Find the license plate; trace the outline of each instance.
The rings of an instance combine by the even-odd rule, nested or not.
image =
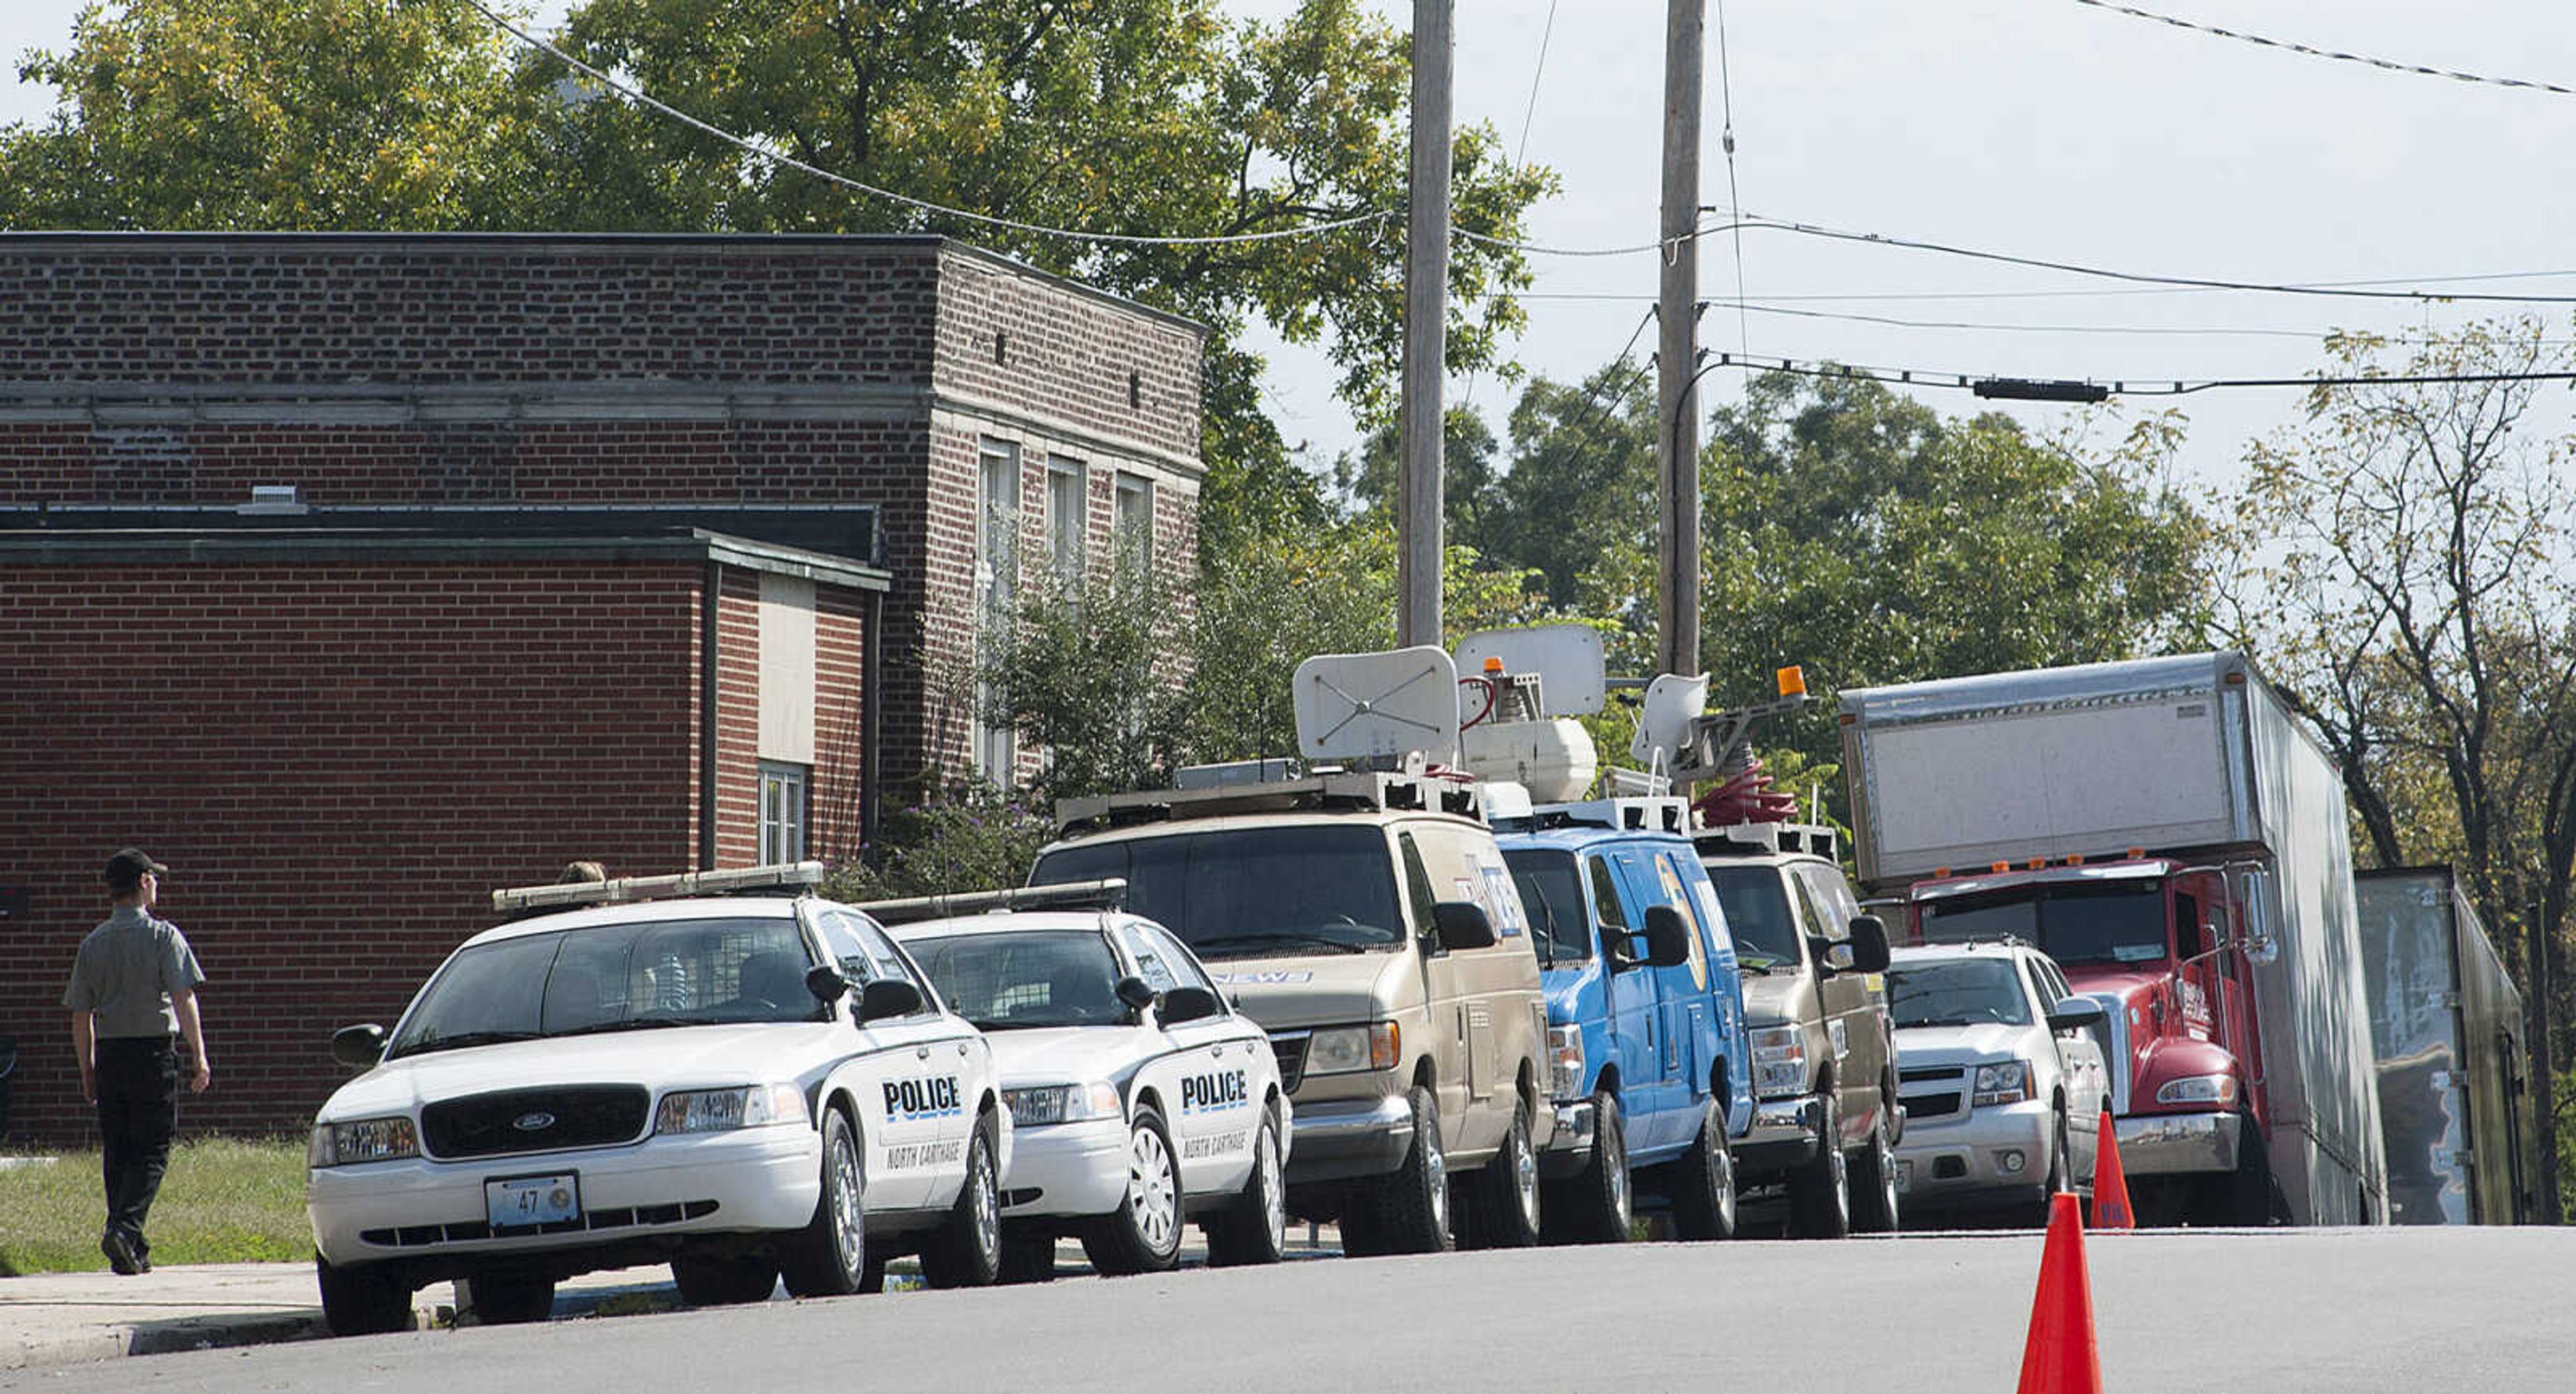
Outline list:
[[[581,1215],[577,1174],[563,1174],[487,1180],[485,1188],[489,1223],[495,1230],[532,1227],[579,1219]]]
[[[1900,1194],[1910,1190],[1912,1167],[1912,1161],[1900,1159],[1897,1163],[1895,1178],[1895,1187]]]

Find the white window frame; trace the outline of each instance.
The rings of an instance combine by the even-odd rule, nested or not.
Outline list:
[[[809,766],[762,760],[758,765],[757,834],[757,865],[773,865],[803,861],[808,856],[811,807],[811,772]]]
[[[981,676],[987,632],[1015,622],[1018,582],[1020,495],[1023,481],[1020,448],[1016,442],[987,438],[979,445],[974,614],[976,679],[973,691],[971,769],[987,779],[1006,786],[1011,782],[1017,755],[1015,732],[1007,725],[988,724],[985,714],[992,693]]]
[[[1068,579],[1080,577],[1084,568],[1087,534],[1087,468],[1083,460],[1059,455],[1049,457],[1046,484],[1046,514],[1047,544],[1057,576]]]
[[[1139,576],[1150,575],[1155,563],[1155,482],[1147,476],[1120,470],[1115,476],[1113,514],[1113,546],[1122,563],[1132,562]],[[1131,500],[1136,514],[1131,518]]]

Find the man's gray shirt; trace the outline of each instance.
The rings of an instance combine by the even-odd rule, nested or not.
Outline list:
[[[96,1038],[166,1038],[180,1029],[169,994],[193,991],[205,980],[194,953],[178,927],[137,906],[121,905],[80,943],[63,1006],[92,1013]]]

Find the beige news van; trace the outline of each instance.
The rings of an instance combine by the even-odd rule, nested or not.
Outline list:
[[[1202,777],[1280,776],[1271,780],[1065,800],[1056,811],[1063,835],[1037,861],[1032,885],[1116,878],[1127,882],[1126,906],[1185,938],[1218,982],[1269,1033],[1295,1113],[1288,1174],[1291,1213],[1339,1224],[1348,1254],[1428,1252],[1450,1247],[1453,1190],[1457,1243],[1491,1248],[1534,1244],[1539,1232],[1538,1154],[1551,1132],[1546,1011],[1526,914],[1483,811],[1484,788],[1471,781],[1412,769],[1299,774],[1284,762],[1266,762]]]

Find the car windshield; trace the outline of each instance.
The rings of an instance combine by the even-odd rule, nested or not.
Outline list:
[[[803,982],[812,961],[793,921],[782,917],[721,917],[601,925],[506,939],[460,950],[438,971],[385,1050],[385,1058],[494,1042],[681,1025],[816,1020],[825,1009]]]
[[[2060,965],[2153,963],[2167,957],[2165,901],[2160,881],[2135,880],[2096,884],[2022,887],[2004,891],[1927,900],[1917,908],[1925,942],[1949,943],[2014,937],[2036,945]]]
[[[1591,957],[1590,908],[1583,891],[1577,857],[1563,850],[1533,849],[1506,850],[1505,858],[1522,900],[1539,932],[1534,943],[1547,964],[1584,961]]]
[[[1722,865],[1708,866],[1740,963],[1755,970],[1800,962],[1799,933],[1779,871],[1768,865]]]
[[[2032,1017],[2011,961],[1997,958],[1897,962],[1887,969],[1890,1006],[1895,1027],[1961,1026],[1988,1023],[2028,1025]]]
[[[1133,1015],[1115,994],[1121,968],[1108,942],[1097,931],[961,933],[907,941],[913,956],[955,1010],[981,1028],[991,1030],[1125,1023]]]
[[[1276,826],[1167,834],[1064,847],[1043,856],[1031,876],[1032,886],[1120,877],[1128,883],[1125,908],[1168,927],[1205,960],[1377,950],[1403,943],[1405,932],[1385,833],[1373,822],[1338,826]]]

